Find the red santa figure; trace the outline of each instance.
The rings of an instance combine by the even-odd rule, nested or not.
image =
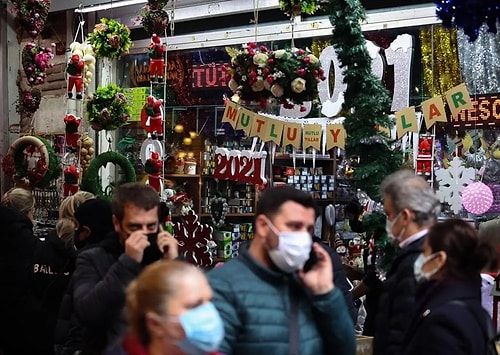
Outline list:
[[[418,153],[416,161],[416,175],[423,175],[430,176],[431,174],[433,161],[432,152],[432,144],[433,142],[431,137],[420,137],[419,142]]]
[[[63,196],[65,197],[76,194],[77,193],[79,188],[78,184],[79,174],[79,169],[74,165],[70,165],[69,167],[65,168],[63,172],[64,176],[63,191]]]
[[[147,97],[147,101],[143,108],[141,112],[141,122],[142,126],[148,133],[155,134],[159,140],[163,140],[163,121],[164,123],[162,107],[163,100],[154,98],[156,97],[151,95]]]
[[[150,78],[151,82],[163,82],[164,77],[165,63],[166,46],[162,42],[160,37],[155,34],[153,34],[151,38],[151,42],[148,48],[147,52],[150,59],[149,67],[150,71]]]
[[[68,73],[68,77],[67,94],[70,99],[73,95],[72,93],[74,87],[76,90],[76,99],[82,99],[83,75],[82,75],[84,68],[85,63],[79,54],[73,54],[69,60],[67,65],[66,72]]]
[[[72,114],[68,114],[64,117],[65,129],[65,134],[66,146],[71,147],[78,148],[78,140],[81,134],[78,132],[78,128],[81,122],[81,118],[77,117]]]
[[[160,183],[162,167],[162,162],[159,158],[159,152],[152,152],[150,158],[146,162],[145,166],[145,170],[148,174],[148,179],[149,185],[159,192],[161,191],[161,181]]]

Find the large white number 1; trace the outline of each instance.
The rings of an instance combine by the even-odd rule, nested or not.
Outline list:
[[[394,66],[394,90],[391,111],[398,111],[408,107],[409,105],[409,98],[410,72],[412,60],[413,40],[412,36],[408,34],[401,34],[395,39],[385,51],[385,54],[387,59],[387,63]]]

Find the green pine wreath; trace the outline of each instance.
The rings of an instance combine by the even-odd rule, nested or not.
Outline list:
[[[81,189],[92,193],[101,198],[110,199],[112,191],[108,191],[108,188],[103,192],[99,177],[99,169],[109,163],[112,163],[119,166],[122,170],[125,176],[125,179],[119,183],[134,182],[137,180],[135,170],[129,160],[122,154],[115,152],[106,152],[98,155],[92,160],[87,170],[82,182]]]

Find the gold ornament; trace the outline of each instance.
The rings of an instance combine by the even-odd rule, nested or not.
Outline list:
[[[174,131],[177,133],[179,133],[179,134],[184,132],[184,126],[180,124],[178,124],[174,127]]]
[[[185,137],[183,140],[183,144],[187,146],[191,145],[192,143],[192,139],[189,137]]]

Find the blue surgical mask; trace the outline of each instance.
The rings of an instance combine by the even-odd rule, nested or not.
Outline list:
[[[214,305],[210,302],[207,302],[184,313],[179,317],[179,321],[185,333],[186,337],[178,342],[179,348],[189,355],[201,355],[217,350],[224,337],[224,329],[222,321]]]

